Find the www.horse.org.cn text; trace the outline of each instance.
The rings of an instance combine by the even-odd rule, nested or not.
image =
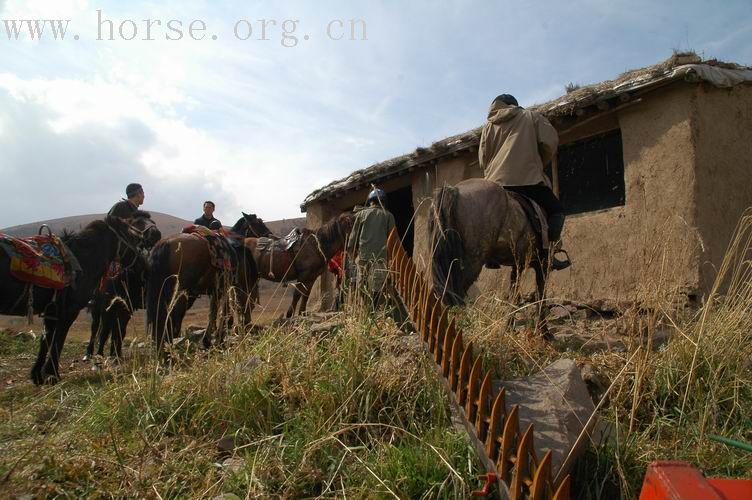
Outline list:
[[[230,39],[246,42],[275,42],[286,48],[292,48],[310,40],[339,41],[368,41],[368,29],[366,21],[362,19],[335,19],[319,23],[311,29],[303,29],[304,24],[300,19],[241,18],[217,31],[212,31],[206,22],[200,19],[120,19],[105,15],[99,8],[94,19],[96,31],[89,36],[80,36],[72,27],[81,22],[68,19],[2,19],[0,29],[4,29],[8,40],[33,40],[74,41],[90,39],[101,42],[128,41],[196,41]]]

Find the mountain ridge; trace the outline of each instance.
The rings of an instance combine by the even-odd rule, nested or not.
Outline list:
[[[22,224],[0,229],[0,232],[16,237],[24,237],[37,234],[40,226],[44,224],[48,225],[53,233],[60,234],[65,230],[72,231],[78,231],[82,229],[93,220],[104,218],[105,214],[87,214],[71,216]],[[193,224],[191,221],[157,211],[149,211],[163,236],[179,233],[186,225]],[[283,219],[271,221],[263,221],[275,235],[283,236],[295,227],[304,227],[306,223],[306,217],[298,217],[300,218]]]

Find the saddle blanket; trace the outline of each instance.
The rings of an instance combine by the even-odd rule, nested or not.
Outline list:
[[[507,191],[510,195],[519,202],[528,219],[540,238],[542,248],[546,249],[549,245],[548,228],[547,215],[538,203],[524,195],[513,191]]]
[[[80,269],[74,256],[56,235],[39,235],[21,239],[0,233],[0,247],[6,252],[10,259],[10,275],[21,281],[45,288],[62,289],[71,283],[75,277],[75,273]]]
[[[234,254],[231,244],[225,234],[225,230],[219,231],[214,231],[203,226],[193,225],[188,225],[181,232],[205,239],[207,241],[210,254],[210,258],[212,266],[223,271],[228,271],[233,268]]]

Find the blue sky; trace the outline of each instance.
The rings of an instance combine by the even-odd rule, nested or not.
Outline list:
[[[561,96],[567,83],[587,84],[615,77],[624,71],[656,63],[670,56],[673,49],[694,49],[701,55],[752,65],[752,3],[748,1],[578,1],[373,1],[101,2],[82,0],[26,1],[0,0],[0,19],[71,19],[65,40],[29,41],[28,32],[10,41],[0,21],[0,191],[4,209],[0,213],[0,227],[63,216],[105,211],[120,198],[127,182],[142,182],[147,196],[144,208],[188,218],[198,217],[203,199],[215,200],[222,221],[233,222],[241,210],[252,211],[269,220],[300,216],[299,204],[309,192],[352,171],[483,124],[489,102],[500,92],[513,93],[524,106]],[[117,28],[125,20],[134,20],[139,33],[134,40],[97,40],[97,10]],[[327,40],[326,27],[333,20],[364,20],[368,40]],[[232,28],[239,19],[248,19],[255,32],[249,41],[236,40]],[[299,38],[296,47],[282,46],[282,21],[300,20],[291,36]],[[207,25],[204,41],[189,40],[186,26],[196,18]],[[172,19],[182,21],[183,40],[165,41],[166,23]],[[163,27],[153,26],[152,41],[145,41],[145,19],[160,20]],[[268,40],[260,40],[260,19],[267,20]]]

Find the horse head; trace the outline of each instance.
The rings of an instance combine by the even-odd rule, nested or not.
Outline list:
[[[151,249],[162,237],[161,233],[156,224],[151,217],[149,212],[138,210],[134,214],[129,220],[130,224],[142,235],[141,247],[147,250]]]
[[[143,243],[143,233],[135,226],[131,222],[132,219],[124,219],[119,217],[107,215],[104,220],[109,229],[114,232],[120,242],[126,246],[134,250]]]
[[[244,235],[246,237],[267,237],[272,235],[272,231],[265,225],[262,219],[257,217],[256,214],[246,214],[245,212],[241,212],[242,216],[232,228],[232,232]]]

